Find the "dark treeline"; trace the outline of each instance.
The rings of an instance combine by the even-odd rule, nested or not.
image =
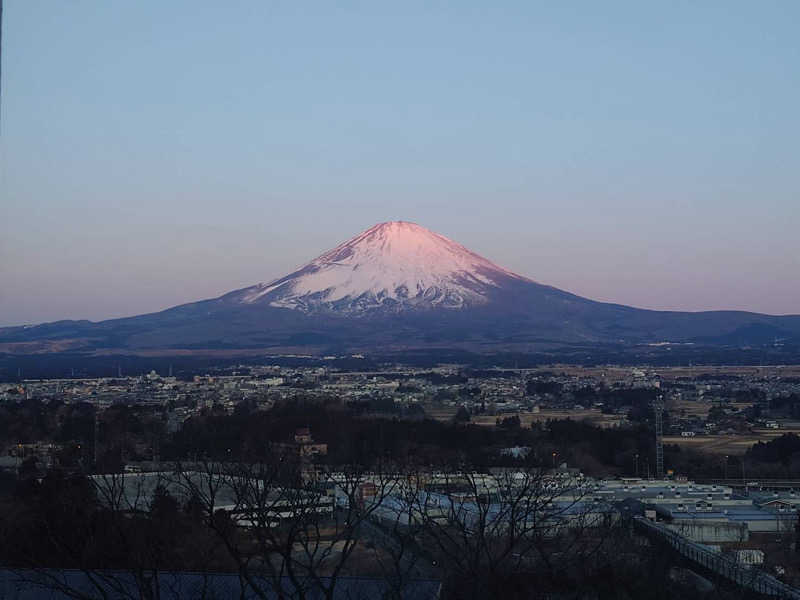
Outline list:
[[[769,408],[772,415],[778,415],[793,418],[800,418],[800,394],[793,393],[786,396],[777,396],[769,399]]]
[[[355,462],[363,463],[379,458],[421,465],[450,464],[471,464],[487,466],[553,466],[554,461],[580,467],[592,475],[618,474],[633,475],[637,456],[642,474],[646,464],[654,464],[654,447],[652,434],[645,424],[605,429],[568,419],[521,427],[518,417],[498,418],[499,427],[489,427],[463,422],[443,422],[417,416],[359,416],[362,404],[343,406],[335,402],[324,404],[293,401],[280,404],[268,411],[239,409],[231,416],[210,411],[188,420],[181,430],[164,441],[161,451],[162,460],[178,460],[197,456],[218,459],[229,457],[265,456],[273,442],[290,442],[296,428],[309,427],[316,441],[328,444],[328,461],[332,464]],[[530,449],[526,456],[516,458],[506,451],[515,447]]]
[[[747,451],[743,458],[749,474],[753,476],[772,477],[800,478],[800,437],[793,433],[788,433],[768,442],[758,442]],[[753,470],[751,466],[757,466],[757,470]]]
[[[359,417],[357,407],[343,407],[337,404],[306,406],[300,401],[280,405],[269,411],[239,411],[231,416],[209,413],[189,420],[163,447],[162,458],[177,459],[199,455],[220,458],[268,451],[270,441],[289,441],[296,427],[311,427],[315,440],[329,444],[329,462],[363,461],[378,457],[424,465],[443,464],[475,464],[487,466],[551,466],[565,462],[593,476],[646,476],[655,474],[655,443],[650,414],[642,421],[619,427],[601,428],[582,421],[553,420],[523,428],[514,416],[497,418],[499,427],[476,426],[465,419],[443,422],[417,416]],[[768,443],[757,443],[743,456],[716,456],[669,444],[665,445],[665,469],[696,479],[729,477],[733,478],[782,477],[800,478],[800,436],[787,434]],[[514,447],[531,448],[525,457],[516,458],[506,450]]]
[[[105,471],[119,470],[125,462],[141,460],[236,459],[267,457],[272,444],[290,442],[297,428],[310,427],[315,441],[329,445],[328,462],[364,462],[377,457],[422,465],[463,463],[490,466],[553,466],[554,462],[575,466],[594,476],[646,476],[655,472],[654,434],[647,390],[630,392],[644,396],[623,400],[633,404],[630,425],[603,429],[582,421],[554,420],[523,428],[516,416],[497,416],[497,428],[471,424],[469,412],[462,408],[451,423],[428,419],[420,406],[400,407],[382,397],[343,405],[333,398],[327,402],[295,400],[279,403],[270,410],[259,410],[251,403],[243,402],[229,415],[220,407],[207,408],[184,422],[175,432],[168,429],[166,412],[158,407],[115,405],[99,413],[88,403],[70,404],[25,400],[0,406],[0,443],[9,448],[44,440],[56,444],[54,463],[72,471],[95,466]],[[758,443],[742,457],[710,455],[672,445],[665,446],[665,468],[695,478],[748,477],[800,477],[800,438],[789,433],[769,443]],[[37,460],[21,450],[26,469],[42,469]],[[786,404],[788,413],[800,409],[800,401]],[[508,452],[516,447],[525,449],[521,452]]]
[[[227,459],[266,456],[272,444],[291,441],[297,428],[310,427],[316,441],[329,444],[328,462],[365,462],[372,456],[424,465],[459,462],[491,466],[552,464],[554,451],[558,461],[581,467],[591,474],[617,473],[633,474],[636,454],[640,465],[652,464],[652,437],[645,423],[623,428],[602,429],[577,421],[554,421],[528,428],[521,427],[518,417],[498,417],[499,428],[469,424],[469,415],[457,422],[442,422],[426,418],[421,408],[398,409],[377,397],[371,401],[343,405],[333,399],[327,402],[297,400],[279,403],[270,410],[262,411],[247,402],[240,403],[231,415],[219,407],[207,409],[185,421],[177,431],[168,432],[163,410],[159,408],[115,405],[99,413],[89,404],[44,403],[34,400],[9,403],[0,408],[0,443],[12,447],[41,440],[50,440],[62,447],[55,458],[65,468],[88,466],[95,459],[107,470],[119,469],[125,460],[152,460],[156,454],[163,460],[185,460],[191,458]],[[503,451],[514,447],[533,448],[526,458],[514,458]],[[383,412],[381,418],[374,415],[384,409],[398,412]]]
[[[95,485],[85,476],[53,469],[39,479],[21,477],[10,493],[0,496],[0,528],[4,541],[0,546],[0,560],[4,566],[45,566],[55,568],[79,569],[88,563],[97,569],[136,569],[145,564],[188,570],[206,570],[212,563],[217,570],[228,566],[218,546],[210,540],[198,511],[189,503],[182,506],[168,494],[158,491],[142,510],[124,513],[101,503]]]

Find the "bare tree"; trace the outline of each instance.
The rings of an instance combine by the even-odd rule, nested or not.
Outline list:
[[[120,598],[134,600],[153,600],[186,596],[186,580],[178,571],[190,569],[201,575],[193,578],[191,595],[200,598],[211,597],[206,593],[209,553],[202,543],[192,545],[192,563],[176,553],[174,540],[192,533],[177,529],[176,515],[180,502],[169,493],[173,480],[171,473],[148,473],[144,474],[108,474],[72,478],[71,486],[79,486],[80,496],[63,493],[51,503],[31,511],[36,523],[26,525],[26,530],[35,532],[36,540],[29,546],[21,546],[15,556],[14,573],[18,582],[51,589],[73,598]]]
[[[184,597],[191,582],[191,597],[212,598],[218,592],[214,582],[231,578],[212,575],[213,569],[234,574],[238,585],[219,595],[294,600],[309,598],[406,598],[418,579],[444,580],[449,598],[532,597],[532,589],[553,590],[564,584],[586,581],[610,564],[626,542],[614,529],[619,512],[592,497],[590,486],[566,472],[535,469],[482,470],[466,468],[400,470],[397,466],[377,463],[369,468],[355,465],[332,467],[311,464],[285,454],[257,462],[175,464],[166,472],[100,475],[87,479],[93,491],[94,517],[76,521],[75,528],[54,532],[53,548],[68,561],[43,565],[78,569],[80,579],[56,570],[38,569],[25,571],[28,580],[77,598],[122,598],[155,600]],[[367,574],[382,584],[361,589],[343,583],[349,576]],[[197,523],[190,546],[179,523]],[[35,566],[35,556],[21,566]]]
[[[361,543],[361,528],[376,508],[384,503],[396,486],[396,478],[380,470],[367,470],[353,465],[332,470],[325,468],[308,468],[284,456],[272,461],[219,465],[205,464],[201,470],[180,470],[177,474],[184,491],[201,503],[209,526],[222,542],[234,564],[243,584],[258,597],[293,598],[304,599],[312,592],[333,599],[339,577],[350,573],[349,562]]]
[[[566,559],[577,565],[587,560],[603,542],[604,535],[586,535],[610,525],[617,513],[606,506],[586,501],[586,488],[579,480],[558,479],[554,474],[537,469],[516,469],[490,473],[461,468],[412,478],[401,496],[395,496],[396,521],[406,524],[403,528],[393,526],[398,548],[414,547],[418,557],[440,565],[452,589],[458,590],[457,596],[479,598],[492,597],[501,589],[507,589],[522,573],[539,578],[552,576],[565,568]]]

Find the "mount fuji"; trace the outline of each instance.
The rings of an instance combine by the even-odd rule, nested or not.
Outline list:
[[[275,307],[295,309],[307,313],[330,311],[357,316],[386,312],[440,308],[461,309],[484,305],[491,301],[492,294],[515,282],[530,282],[525,278],[505,270],[448,238],[413,223],[398,221],[378,224],[320,256],[289,275],[268,283],[264,283],[229,294],[224,298],[246,304],[265,304]]]
[[[0,353],[23,354],[54,352],[202,352],[212,350],[235,352],[328,352],[333,349],[352,351],[451,347],[482,351],[507,350],[523,351],[557,345],[692,343],[715,346],[735,346],[770,343],[775,339],[800,343],[800,316],[774,316],[738,311],[679,312],[645,310],[583,298],[508,271],[449,239],[413,223],[398,221],[377,224],[283,277],[224,294],[217,298],[186,304],[152,314],[98,322],[68,321],[0,329]]]

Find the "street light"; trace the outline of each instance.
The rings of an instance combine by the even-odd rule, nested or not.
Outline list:
[[[555,470],[556,462],[557,452],[553,452],[552,455],[553,463],[553,467]]]

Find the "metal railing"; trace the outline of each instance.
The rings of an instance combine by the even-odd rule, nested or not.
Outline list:
[[[740,585],[762,594],[772,596],[800,600],[800,590],[784,583],[757,568],[746,566],[732,559],[715,552],[700,544],[692,541],[671,529],[640,516],[634,517],[634,523],[638,528],[658,537],[667,543],[687,559]]]

